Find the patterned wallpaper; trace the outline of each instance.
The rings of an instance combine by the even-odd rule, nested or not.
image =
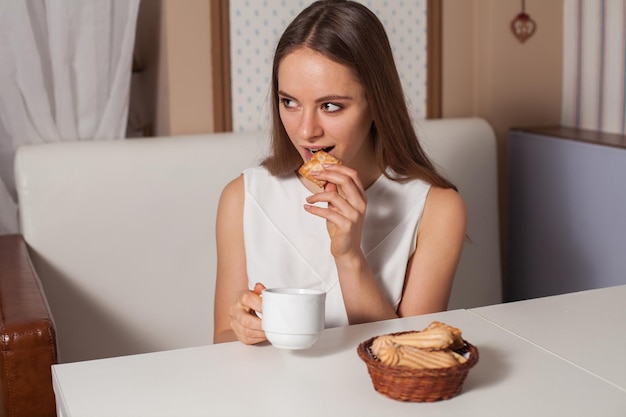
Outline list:
[[[311,0],[230,0],[231,73],[233,108],[233,131],[265,129],[269,126],[269,86],[271,74],[271,63],[275,44],[284,29],[299,12],[312,2]],[[413,109],[416,118],[425,118],[426,111],[426,0],[365,0],[360,1],[371,9],[382,21],[388,33],[409,106]]]
[[[626,114],[626,0],[564,0],[563,90],[561,123],[566,126],[621,134],[625,134]]]

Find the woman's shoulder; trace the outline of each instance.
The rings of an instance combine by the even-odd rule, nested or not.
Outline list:
[[[260,166],[254,166],[246,169],[238,176],[227,183],[222,192],[222,196],[223,195],[229,196],[233,194],[243,196],[247,184],[251,181],[253,181],[261,177],[265,177],[269,175],[266,169]]]
[[[239,199],[243,197],[244,193],[244,179],[242,174],[230,181],[223,189],[221,194],[220,201],[225,202],[231,202],[235,199]]]
[[[246,169],[243,173],[245,194],[264,200],[277,193],[293,194],[298,192],[298,187],[300,183],[295,173],[287,175],[272,175],[264,166],[257,166]]]
[[[436,186],[432,186],[426,199],[424,218],[427,223],[444,224],[451,226],[455,226],[465,229],[466,217],[467,216],[465,203],[461,195],[455,190],[451,188],[444,188]]]
[[[443,209],[447,207],[454,210],[465,210],[465,204],[461,195],[453,188],[445,188],[433,185],[430,188],[429,194],[427,198],[427,204],[434,206],[437,209]]]
[[[262,166],[254,166],[248,168],[243,171],[242,175],[246,184],[250,183],[252,181],[257,181],[265,179],[272,176],[266,168]]]

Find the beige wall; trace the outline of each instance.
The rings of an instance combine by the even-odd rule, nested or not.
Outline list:
[[[526,0],[526,10],[537,24],[537,32],[524,43],[520,43],[510,31],[510,22],[520,10],[520,0],[443,0],[443,54],[442,73],[443,85],[442,100],[444,117],[472,116],[477,115],[490,119],[498,133],[505,133],[510,125],[558,123],[560,116],[562,48],[562,0]]]
[[[155,135],[176,135],[212,132],[214,128],[213,117],[213,100],[211,49],[210,3],[206,0],[161,0],[163,13],[161,23],[161,52],[159,68],[157,111],[158,118],[155,122]]]
[[[520,44],[508,29],[512,19],[520,10],[520,0],[443,0],[443,90],[442,101],[444,117],[480,116],[490,121],[501,139],[511,125],[546,124],[558,123],[560,116],[561,82],[562,0],[526,0],[526,10],[538,24],[538,31],[526,43]],[[158,89],[159,119],[166,118],[168,123],[156,123],[170,128],[156,129],[171,134],[213,131],[210,39],[210,9],[208,0],[150,0],[162,2],[161,39]]]
[[[486,119],[493,127],[497,136],[499,159],[499,182],[503,265],[506,265],[506,239],[508,231],[508,160],[507,133],[511,127],[547,125],[558,125],[560,121],[562,77],[562,0],[526,0],[526,11],[537,24],[536,33],[524,43],[520,43],[513,35],[510,29],[510,22],[520,12],[521,4],[520,0],[443,0],[442,117],[478,116]]]

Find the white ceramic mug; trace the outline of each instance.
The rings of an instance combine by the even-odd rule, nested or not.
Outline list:
[[[318,339],[324,327],[325,319],[325,303],[326,293],[320,290],[288,288],[263,289],[262,296],[262,328],[265,332],[267,338],[275,347],[287,349],[305,349],[311,347]]]

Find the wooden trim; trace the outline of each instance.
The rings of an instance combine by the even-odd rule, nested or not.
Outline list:
[[[428,0],[427,7],[427,89],[426,118],[430,119],[442,117],[442,21],[442,0]]]
[[[211,20],[211,48],[213,87],[213,107],[214,131],[219,132],[232,131],[232,106],[230,64],[229,11],[229,0],[211,0],[210,6]]]
[[[566,139],[594,144],[614,147],[626,149],[626,135],[617,134],[608,132],[590,130],[564,126],[540,126],[536,127],[514,127],[510,129],[513,131],[519,131],[553,137],[562,139]]]

